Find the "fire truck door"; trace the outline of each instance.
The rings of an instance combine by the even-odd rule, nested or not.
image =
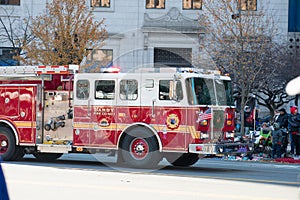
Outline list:
[[[116,91],[117,79],[96,79],[92,86],[94,86],[93,97],[90,104],[91,108],[91,121],[92,127],[90,131],[90,146],[98,146],[110,148],[114,148],[115,140],[116,122],[115,118],[116,108]]]
[[[140,102],[141,108],[141,115],[140,117],[141,121],[145,122],[146,123],[151,124],[153,120],[155,120],[157,116],[156,114],[157,110],[158,96],[158,85],[155,83],[157,82],[155,78],[151,77],[142,77],[141,80],[141,90],[140,94],[141,98]]]
[[[143,82],[143,87],[141,91],[142,100],[141,101],[142,108],[145,110],[140,113],[146,113],[147,118],[147,123],[151,124],[155,128],[161,139],[163,146],[163,150],[174,151],[183,151],[187,148],[185,143],[186,139],[186,107],[182,102],[182,89],[181,82],[175,83],[172,76],[170,77],[166,77],[142,78]]]
[[[117,102],[116,113],[117,119],[116,117],[117,123],[117,130],[122,131],[127,127],[137,122],[141,122],[140,102],[142,97],[139,90],[141,87],[141,81],[137,75],[135,74],[128,74],[120,79],[119,80],[118,86],[119,92],[117,96],[116,95]]]
[[[157,81],[158,85],[158,99],[156,109],[156,124],[159,124],[158,128],[160,136],[162,140],[164,150],[173,151],[185,151],[187,147],[185,143],[187,134],[186,135],[187,129],[186,112],[187,110],[185,104],[183,103],[182,86],[181,81],[173,79],[173,77],[162,77]]]

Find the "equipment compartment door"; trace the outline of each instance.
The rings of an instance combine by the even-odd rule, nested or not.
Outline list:
[[[35,113],[35,108],[36,108],[35,104],[36,86],[32,85],[24,85],[20,86],[12,85],[0,85],[0,113],[5,116],[13,120],[20,132],[19,139],[21,143],[33,143],[35,139],[35,130],[36,126],[34,122],[35,122],[36,118]]]
[[[20,86],[19,89],[19,116],[20,122],[19,120],[20,126],[19,127],[23,129],[21,131],[20,129],[21,136],[19,137],[20,143],[32,143],[35,141],[36,117],[36,107],[37,109],[36,103],[37,103],[35,99],[37,92],[37,86]]]

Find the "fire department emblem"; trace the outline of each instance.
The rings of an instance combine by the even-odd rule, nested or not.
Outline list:
[[[172,130],[177,129],[179,126],[179,121],[180,123],[178,115],[174,113],[170,114],[169,114],[167,118],[167,127]]]
[[[105,127],[110,125],[110,122],[105,118],[103,118],[100,120],[98,125],[102,127]]]

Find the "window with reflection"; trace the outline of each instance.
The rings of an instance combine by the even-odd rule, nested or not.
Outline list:
[[[253,11],[257,10],[257,0],[239,0],[239,3],[242,11]]]
[[[90,97],[89,96],[90,85],[88,80],[78,80],[76,84],[76,97],[81,100],[86,100]]]
[[[101,99],[110,100],[115,98],[115,81],[113,80],[96,80],[95,83],[95,99]]]
[[[193,78],[190,78],[186,79],[187,93],[189,104],[194,105],[216,105],[216,98],[214,86],[213,79],[196,78],[197,77]]]
[[[93,50],[89,50],[90,52],[87,57],[87,60],[90,62],[99,62],[100,66],[105,67],[106,67],[110,66],[113,60],[113,50],[111,49],[97,49]]]
[[[136,100],[138,96],[138,84],[137,80],[121,80],[120,83],[120,99],[123,100]]]
[[[171,80],[160,80],[159,83],[159,99],[162,100],[170,100],[170,84]]]
[[[175,84],[173,80],[160,80],[159,83],[159,100],[177,100],[179,101],[183,99],[182,85],[180,81],[175,81]]]
[[[187,95],[189,104],[194,105],[212,105],[233,106],[234,102],[232,96],[231,80],[214,79],[208,78],[199,78],[195,77],[193,78],[188,78],[186,79],[186,83]]]
[[[20,5],[20,0],[0,0],[0,5]]]
[[[218,105],[222,105],[233,106],[234,104],[232,92],[231,85],[231,81],[227,80],[225,80],[215,79],[216,92]]]
[[[183,9],[189,10],[188,9],[194,10],[198,10],[202,9],[202,0],[183,0]]]
[[[101,69],[106,68],[113,66],[113,50],[111,49],[96,49],[92,50],[88,50],[89,52],[86,58],[86,64],[81,66],[81,71],[87,73],[96,73],[101,72]]]
[[[110,0],[91,0],[91,7],[109,8],[110,6]]]
[[[165,0],[146,0],[146,8],[149,9],[164,9],[165,7]]]

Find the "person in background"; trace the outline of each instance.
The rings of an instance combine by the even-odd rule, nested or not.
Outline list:
[[[241,127],[241,117],[240,112],[236,112],[235,115],[235,126],[236,132],[240,133],[241,129],[240,131]]]
[[[254,126],[253,122],[254,122],[253,120],[253,116],[251,114],[251,108],[249,106],[245,106],[244,109],[244,125],[245,133],[244,133],[245,135],[249,134],[251,128]]]
[[[293,155],[294,151],[294,147],[296,151],[296,155],[294,157],[294,159],[300,159],[300,115],[298,112],[298,108],[295,106],[291,106],[290,110],[291,112],[291,113],[288,120],[288,129],[290,133],[291,139],[291,152]]]
[[[260,132],[261,140],[264,140],[264,145],[267,146],[271,146],[271,138],[270,138],[272,134],[272,127],[269,126],[268,123],[264,122],[261,127]]]
[[[274,123],[279,123],[279,125],[282,131],[283,136],[282,147],[282,153],[286,154],[287,152],[287,147],[289,139],[288,135],[289,136],[287,129],[288,129],[288,119],[289,117],[285,109],[284,108],[280,108],[278,111],[278,113],[277,117],[274,118]]]
[[[285,109],[283,108],[282,108],[278,110],[278,115],[275,119],[274,122],[278,123],[280,124],[280,128],[288,128],[288,119],[289,117]]]
[[[276,122],[279,116],[280,115],[279,110],[276,109],[274,112],[274,115],[271,122],[274,123]]]
[[[274,130],[273,130],[271,134],[272,148],[272,157],[273,159],[277,158],[281,158],[282,150],[283,133],[282,129],[280,128],[280,124],[275,122],[273,125]]]

